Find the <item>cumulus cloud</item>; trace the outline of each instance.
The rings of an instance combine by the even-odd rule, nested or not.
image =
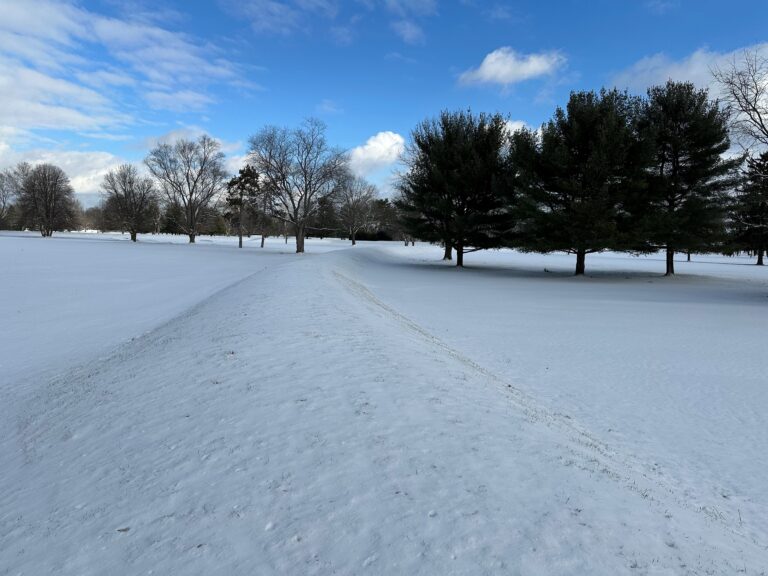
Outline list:
[[[461,74],[459,79],[460,83],[467,85],[476,84],[496,84],[507,86],[541,76],[551,75],[566,64],[566,58],[560,52],[553,51],[529,54],[520,54],[509,47],[501,47],[486,55],[479,67],[468,70]]]
[[[397,162],[405,147],[405,140],[401,135],[391,131],[384,131],[378,133],[367,140],[364,144],[354,148],[350,152],[350,167],[355,174],[364,177],[390,166]]]
[[[525,121],[517,120],[507,120],[505,124],[506,124],[506,129],[509,134],[512,134],[524,128],[529,128],[529,125]]]
[[[20,151],[15,151],[4,142],[0,142],[0,168],[10,167],[20,162],[27,162],[31,164],[50,163],[61,167],[69,177],[75,192],[79,194],[94,194],[99,192],[101,183],[107,172],[124,163],[122,159],[110,153],[101,151],[70,151],[35,149]]]
[[[674,59],[662,53],[655,54],[641,59],[626,70],[622,71],[613,78],[613,82],[616,86],[638,92],[644,92],[649,86],[664,84],[667,80],[684,81],[689,81],[702,88],[708,88],[715,94],[718,88],[712,74],[712,70],[718,68],[727,68],[733,61],[741,58],[745,49],[754,50],[763,57],[768,58],[768,42],[752,46],[728,52],[717,52],[702,48],[681,59]]]

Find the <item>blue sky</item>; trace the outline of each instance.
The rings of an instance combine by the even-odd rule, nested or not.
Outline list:
[[[355,170],[385,188],[400,151],[415,123],[444,109],[466,108],[506,114],[512,122],[538,125],[566,100],[570,91],[616,85],[637,92],[671,77],[711,86],[710,69],[748,47],[768,52],[764,23],[768,20],[768,1],[638,0],[491,1],[465,0],[234,0],[146,2],[141,0],[0,0],[0,168],[21,160],[57,162],[68,171],[79,193],[95,193],[105,172],[123,161],[140,161],[155,141],[207,132],[221,141],[233,171],[243,161],[248,137],[265,124],[294,125],[309,115],[325,120],[331,142],[350,151]]]

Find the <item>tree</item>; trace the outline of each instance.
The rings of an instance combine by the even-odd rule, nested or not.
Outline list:
[[[0,226],[6,223],[12,204],[17,192],[17,188],[14,181],[10,169],[0,173]]]
[[[108,228],[104,214],[104,203],[103,205],[90,207],[84,210],[81,219],[81,224],[84,229],[90,230],[106,231]]]
[[[514,172],[515,187],[520,190],[519,206],[522,222],[516,242],[522,249],[541,252],[562,251],[576,254],[575,275],[585,274],[586,255],[608,249],[622,249],[629,243],[629,216],[625,207],[625,199],[632,190],[641,185],[642,175],[648,156],[646,147],[637,130],[637,121],[641,100],[616,90],[596,92],[573,92],[565,110],[558,108],[551,120],[542,127],[540,136],[526,129],[516,132],[511,138],[510,163]]]
[[[136,167],[129,164],[124,164],[106,174],[101,185],[105,198],[105,219],[121,229],[129,232],[131,241],[136,242],[138,233],[153,229],[153,218],[157,210],[157,193],[152,179],[145,177],[141,177]]]
[[[182,216],[177,223],[180,230],[189,236],[189,242],[194,243],[196,237],[199,233],[205,211],[225,186],[226,173],[224,167],[224,156],[217,141],[206,135],[202,135],[196,140],[180,139],[173,143],[161,143],[151,150],[145,160],[145,164],[158,183],[167,203],[180,210]]]
[[[764,266],[764,255],[768,247],[768,152],[764,152],[759,157],[747,159],[747,169],[743,181],[736,194],[731,219],[737,244],[754,252],[757,256],[757,265]]]
[[[736,133],[740,136],[745,147],[750,148],[757,146],[768,147],[768,59],[757,50],[744,50],[739,61],[735,56],[727,68],[716,68],[713,72],[714,77],[721,86],[725,102],[729,105],[732,113],[731,120]]]
[[[396,204],[403,214],[403,225],[409,234],[426,240],[442,242],[445,248],[445,259],[451,259],[451,248],[457,249],[456,265],[462,267],[465,252],[501,246],[505,235],[511,224],[504,197],[506,168],[503,153],[506,141],[506,123],[500,115],[474,114],[468,111],[454,112],[443,111],[438,119],[424,121],[415,129],[404,159],[407,169],[397,184],[400,195]]]
[[[259,172],[270,195],[272,215],[293,227],[296,238],[296,253],[303,253],[305,236],[309,222],[318,210],[320,200],[332,196],[338,181],[346,174],[347,159],[344,153],[329,146],[325,136],[326,127],[320,120],[310,118],[304,121],[298,128],[292,129],[267,126],[250,138],[249,157],[255,168]]]
[[[308,225],[308,231],[314,235],[322,239],[328,236],[335,236],[340,234],[343,229],[343,226],[339,219],[335,198],[335,194],[319,199],[317,208]]]
[[[728,114],[717,102],[709,101],[707,89],[695,89],[694,84],[669,81],[666,85],[654,87],[649,90],[643,121],[643,130],[649,134],[653,144],[654,161],[648,176],[648,194],[644,201],[647,208],[646,234],[654,248],[666,250],[666,275],[674,275],[674,255],[677,250],[689,252],[711,249],[724,233],[724,221],[726,202],[725,192],[736,185],[735,170],[742,158],[724,159],[722,155],[730,148],[728,132]]]
[[[339,218],[353,245],[356,245],[356,236],[360,231],[368,228],[373,222],[373,203],[378,194],[376,187],[360,177],[350,176],[340,183],[335,197],[337,202]]]
[[[25,167],[18,199],[21,220],[24,226],[39,230],[43,237],[51,237],[55,231],[75,226],[79,209],[75,194],[68,177],[62,169],[52,164],[41,164],[31,168]]]
[[[227,185],[228,192],[225,200],[237,223],[239,241],[238,246],[242,249],[243,241],[243,234],[246,220],[253,213],[255,205],[259,198],[260,187],[259,182],[259,175],[251,165],[247,165],[240,170],[238,176],[233,177]],[[263,246],[263,234],[262,236],[262,248]]]
[[[14,203],[20,195],[24,179],[29,173],[31,169],[31,165],[25,162],[21,162],[12,168],[9,168],[0,173],[0,225],[9,225],[13,219],[11,216],[17,211]]]
[[[380,198],[373,201],[373,227],[378,238],[388,240],[398,240],[403,238],[402,228],[400,223],[401,219],[398,209],[388,198]]]

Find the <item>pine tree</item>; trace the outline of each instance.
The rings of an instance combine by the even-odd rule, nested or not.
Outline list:
[[[240,170],[238,176],[233,177],[227,184],[227,191],[226,202],[229,208],[229,215],[236,221],[238,232],[239,248],[242,248],[243,242],[243,234],[245,226],[245,221],[253,211],[259,195],[260,189],[259,175],[252,166],[247,165]]]
[[[641,100],[615,90],[598,92],[573,92],[565,110],[558,108],[551,120],[542,127],[540,138],[531,130],[522,130],[513,135],[510,157],[515,176],[515,187],[521,191],[519,202],[521,218],[520,232],[515,245],[525,250],[542,252],[563,251],[576,254],[576,275],[584,274],[586,255],[608,249],[624,249],[630,243],[629,224],[631,220],[625,206],[627,195],[642,183],[643,170],[647,163],[647,148],[637,130],[637,120]]]
[[[651,88],[648,93],[648,100],[644,115],[643,128],[653,142],[655,160],[649,175],[649,187],[644,202],[646,210],[645,230],[651,246],[666,249],[666,275],[674,274],[674,255],[676,251],[699,251],[714,249],[723,237],[727,190],[732,189],[736,182],[734,172],[741,158],[724,159],[723,155],[730,147],[728,132],[728,115],[717,103],[709,100],[707,90],[695,88],[693,84],[669,81],[666,85]]]
[[[424,121],[412,132],[412,142],[405,159],[408,169],[397,184],[401,195],[396,203],[403,216],[403,226],[408,234],[425,240],[442,242],[446,250],[445,258],[450,260],[452,247],[456,249],[456,266],[463,266],[463,255],[468,252],[501,246],[506,232],[510,227],[509,216],[504,199],[504,181],[506,170],[503,152],[506,141],[506,124],[500,115],[477,114],[463,112],[443,112],[438,119]]]
[[[734,234],[737,245],[752,251],[757,255],[757,265],[764,265],[764,255],[768,246],[768,152],[763,152],[760,156],[748,159],[746,173],[742,184],[736,194],[731,220],[734,228]]]

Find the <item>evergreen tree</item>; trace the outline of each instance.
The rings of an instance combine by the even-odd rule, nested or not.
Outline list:
[[[235,221],[238,232],[238,246],[242,249],[243,241],[243,234],[249,218],[253,213],[259,198],[260,186],[259,175],[251,165],[247,165],[239,170],[239,174],[231,179],[227,185],[227,194],[225,200],[228,207],[228,216]]]
[[[737,245],[752,251],[757,255],[757,265],[764,265],[764,255],[768,246],[768,152],[763,152],[759,157],[747,159],[747,170],[742,184],[736,194],[731,220],[733,225],[735,238]]]
[[[503,153],[506,141],[506,125],[502,116],[463,112],[443,112],[438,119],[424,121],[412,132],[412,142],[405,156],[407,170],[398,183],[400,197],[396,203],[403,215],[403,225],[408,234],[425,240],[442,242],[446,250],[446,258],[451,258],[451,248],[457,249],[456,266],[462,266],[465,252],[501,246],[505,235],[510,227],[509,216],[503,196],[506,167]]]
[[[732,189],[736,183],[734,172],[741,158],[724,159],[722,155],[730,148],[728,132],[728,115],[717,103],[709,100],[707,90],[695,88],[693,84],[669,81],[666,85],[651,88],[648,93],[648,100],[644,115],[643,128],[652,140],[655,157],[653,166],[648,175],[649,187],[643,202],[646,208],[645,235],[653,247],[666,250],[666,275],[674,274],[674,255],[676,251],[692,252],[713,249],[723,237],[727,190]]]
[[[510,151],[510,161],[515,177],[515,186],[521,193],[518,201],[521,223],[515,242],[521,249],[541,252],[562,251],[576,254],[576,275],[584,274],[586,255],[608,249],[627,249],[632,242],[631,217],[627,210],[626,199],[633,190],[643,185],[643,170],[648,161],[647,145],[639,135],[637,121],[641,103],[639,99],[615,90],[598,92],[573,92],[565,110],[558,108],[551,120],[542,127],[540,138],[530,130],[519,131],[513,135]]]
[[[319,199],[317,210],[311,220],[309,229],[313,234],[322,239],[329,236],[333,237],[343,229],[337,211],[335,202],[333,196],[327,196]]]

